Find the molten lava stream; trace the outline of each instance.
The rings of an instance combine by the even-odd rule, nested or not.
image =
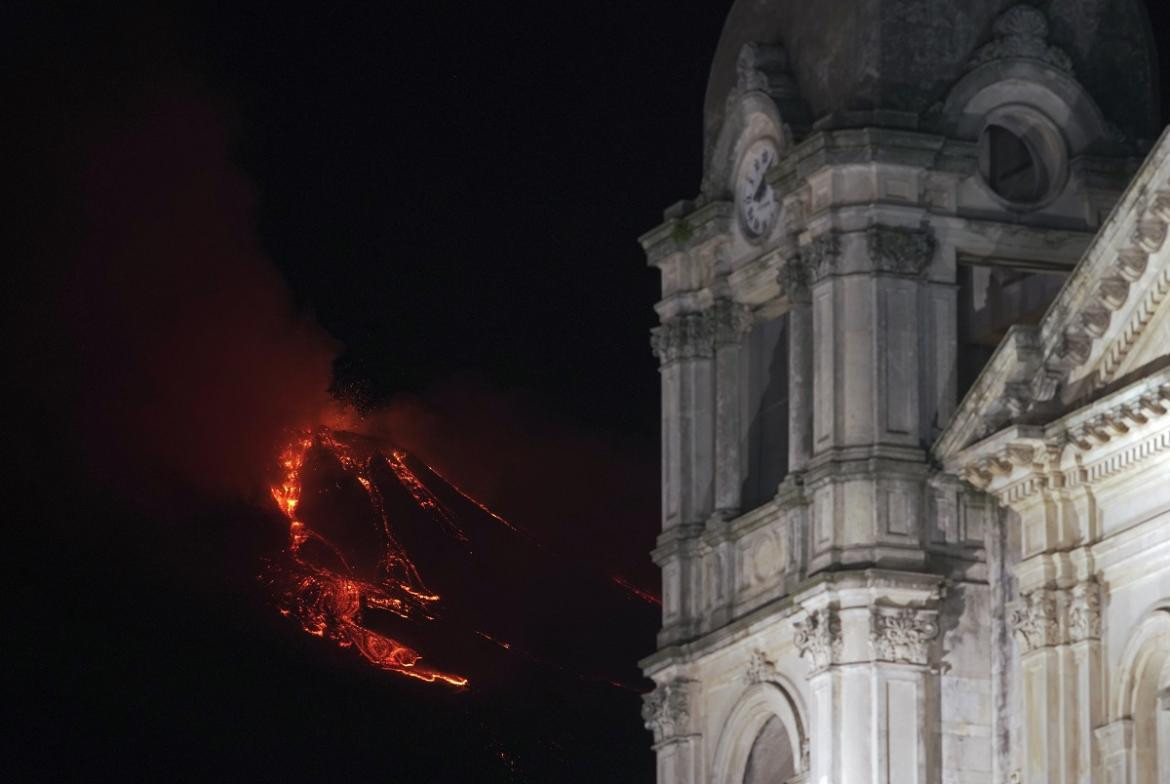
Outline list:
[[[357,651],[367,661],[382,669],[426,682],[462,687],[468,684],[467,676],[424,663],[422,650],[468,656],[470,639],[488,644],[475,657],[489,683],[501,674],[497,652],[528,672],[535,666],[561,677],[638,691],[611,677],[583,674],[597,667],[597,659],[573,644],[558,649],[564,639],[555,633],[530,636],[530,627],[552,629],[576,589],[586,588],[588,595],[579,595],[579,612],[594,613],[599,624],[615,620],[614,612],[631,613],[630,598],[640,607],[659,605],[658,599],[617,575],[600,580],[575,560],[550,550],[410,454],[357,435],[323,428],[293,437],[279,456],[280,475],[270,490],[289,527],[288,547],[264,574],[282,614],[296,619],[307,633]],[[603,605],[597,601],[607,585],[624,595],[620,602]],[[446,602],[424,579],[424,574],[456,599]],[[523,614],[504,610],[523,607]]]
[[[364,659],[383,669],[426,682],[462,687],[469,683],[465,676],[445,672],[420,664],[423,657],[418,651],[370,628],[364,621],[364,606],[387,611],[402,619],[420,621],[432,619],[432,608],[441,598],[426,587],[416,567],[393,535],[381,495],[368,473],[376,455],[364,455],[323,428],[314,433],[301,433],[280,453],[281,481],[270,489],[273,498],[289,523],[289,545],[280,562],[271,563],[264,577],[273,591],[281,614],[295,617],[304,631],[344,647],[354,647]],[[314,447],[322,449],[363,488],[380,523],[383,549],[378,580],[359,579],[340,549],[300,518],[306,460]],[[325,558],[305,552],[318,543],[332,564],[321,563]],[[418,486],[416,498],[423,505],[425,488],[415,479]],[[448,523],[457,530],[452,517]]]

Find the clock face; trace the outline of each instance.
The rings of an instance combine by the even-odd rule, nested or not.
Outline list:
[[[738,199],[741,220],[746,231],[753,238],[761,237],[771,230],[779,213],[779,204],[771,187],[765,179],[765,175],[777,159],[776,148],[769,142],[764,141],[756,143],[749,148],[742,161],[738,180]]]

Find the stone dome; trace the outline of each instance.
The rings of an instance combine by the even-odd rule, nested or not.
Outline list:
[[[1057,0],[1021,6],[1016,0],[859,0],[736,0],[727,18],[711,68],[705,103],[705,136],[708,153],[722,124],[728,95],[737,82],[737,59],[745,43],[779,44],[786,50],[788,63],[811,120],[830,126],[845,122],[846,113],[880,110],[921,114],[945,99],[951,87],[992,47],[1000,46],[1001,56],[1028,57],[1072,73],[1099,105],[1107,120],[1132,139],[1154,139],[1160,125],[1159,117],[1156,50],[1143,0]],[[1004,13],[1016,8],[1005,20]]]

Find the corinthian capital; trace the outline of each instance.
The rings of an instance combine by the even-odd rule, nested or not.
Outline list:
[[[930,643],[938,636],[937,611],[909,608],[887,608],[873,607],[871,615],[870,646],[876,660],[924,665],[930,663]]]
[[[916,229],[879,225],[868,229],[866,239],[871,260],[876,270],[900,275],[915,276],[922,274],[927,268],[932,260],[935,247],[935,238],[928,228]]]
[[[645,727],[653,733],[655,743],[660,743],[687,734],[689,730],[690,706],[690,696],[695,681],[677,678],[659,686],[652,692],[643,696],[642,717],[645,723]]]
[[[730,300],[718,299],[704,314],[710,319],[713,339],[715,345],[737,344],[741,339],[751,328],[753,321],[753,316],[750,307]]]
[[[777,281],[785,295],[791,303],[807,304],[810,300],[810,272],[800,255],[794,255],[785,262],[780,268],[777,275]]]
[[[807,284],[815,283],[831,274],[836,267],[838,257],[840,250],[840,243],[838,233],[831,231],[827,231],[815,237],[808,243],[799,249],[796,260],[798,264],[802,269]]]
[[[1079,584],[1072,590],[1067,611],[1067,625],[1070,642],[1075,642],[1100,639],[1101,627],[1100,590],[1096,580],[1089,580]]]
[[[1009,627],[1021,646],[1021,652],[1025,653],[1042,648],[1060,644],[1061,625],[1058,613],[1057,598],[1054,591],[1042,589],[1024,595],[1021,600],[1011,611],[1008,618]]]
[[[687,313],[672,318],[651,331],[651,345],[655,355],[664,366],[680,360],[712,356],[714,337],[713,321],[707,313]]]
[[[810,612],[806,620],[794,624],[795,633],[794,642],[800,654],[809,664],[813,675],[820,672],[839,660],[842,648],[842,634],[840,620],[835,610],[827,607]]]

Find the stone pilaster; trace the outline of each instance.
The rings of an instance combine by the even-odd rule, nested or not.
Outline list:
[[[789,408],[788,461],[790,475],[804,471],[812,454],[813,349],[811,295],[809,288],[809,272],[799,257],[793,257],[782,266],[779,273],[779,284],[789,302],[788,357]]]
[[[1016,707],[1026,719],[1023,727],[1021,781],[1029,783],[1046,782],[1078,784],[1094,774],[1100,763],[1093,740],[1095,730],[1104,718],[1104,690],[1101,642],[1100,586],[1091,578],[1065,589],[1041,588],[1025,593],[1009,613],[1008,622],[1020,649],[1023,692]]]
[[[741,454],[741,413],[740,366],[744,338],[752,324],[751,308],[728,300],[717,300],[706,313],[711,322],[715,359],[715,513],[726,520],[741,512],[742,465]]]
[[[874,571],[836,575],[825,590],[814,589],[803,602],[807,615],[794,623],[794,644],[808,666],[812,782],[846,781],[858,784],[925,784],[936,780],[939,763],[938,702],[939,639],[938,578]]]
[[[691,633],[694,621],[699,611],[701,578],[697,552],[697,539],[713,510],[715,405],[714,370],[714,330],[710,314],[700,312],[678,315],[652,330],[652,348],[659,359],[662,384],[662,495],[663,530],[653,557],[663,571],[663,628],[658,638],[663,644],[684,638]]]
[[[700,784],[703,780],[701,765],[701,735],[695,732],[692,716],[694,712],[693,703],[698,684],[694,681],[684,678],[675,678],[657,686],[655,690],[643,697],[642,717],[646,728],[652,732],[654,740],[654,749],[657,755],[658,781],[673,784]]]
[[[828,230],[804,245],[798,255],[810,285],[811,339],[812,358],[805,363],[812,375],[812,439],[805,484],[813,500],[810,574],[834,566],[865,563],[900,569],[919,569],[924,562],[926,462],[922,447],[932,428],[923,415],[922,390],[931,388],[930,367],[921,348],[934,344],[920,313],[929,309],[927,274],[934,258],[935,242],[931,229],[873,225],[854,231]]]

